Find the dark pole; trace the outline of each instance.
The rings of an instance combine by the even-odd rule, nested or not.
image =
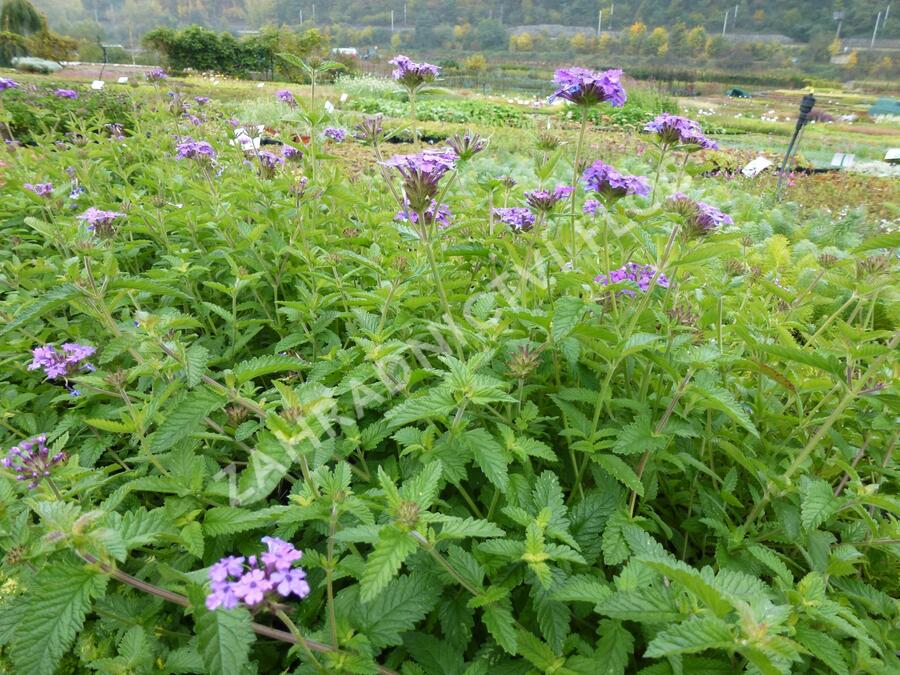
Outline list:
[[[799,137],[809,118],[809,114],[812,110],[816,101],[815,97],[811,94],[806,94],[803,98],[800,105],[800,112],[795,129],[788,148],[782,163],[776,190],[776,197],[780,200],[785,171],[788,164],[798,144]]]

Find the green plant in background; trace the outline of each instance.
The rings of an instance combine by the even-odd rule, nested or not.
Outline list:
[[[476,132],[439,127],[451,147],[386,158],[382,153],[397,121],[335,113],[365,144],[314,145],[326,113],[310,103],[263,121],[260,103],[194,100],[179,82],[175,115],[145,86],[125,97],[79,90],[78,100],[15,88],[0,93],[15,119],[28,121],[27,142],[4,158],[0,205],[0,357],[0,666],[9,672],[74,672],[585,673],[883,673],[898,670],[897,386],[893,366],[898,341],[897,234],[862,209],[810,213],[769,200],[755,182],[700,177],[699,169],[729,151],[699,151],[685,172],[662,161],[655,204],[648,193],[658,157],[633,151],[637,141],[587,128],[579,151],[592,169],[566,191],[580,129],[559,128],[532,147],[489,114],[490,148]],[[236,141],[230,117],[273,124],[258,146]],[[449,110],[519,111],[477,101],[439,103]],[[835,193],[885,188],[873,179]],[[298,131],[313,143],[287,150]],[[574,211],[553,205],[574,196]],[[667,185],[687,193],[670,201]]]

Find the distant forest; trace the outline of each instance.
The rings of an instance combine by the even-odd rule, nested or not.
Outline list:
[[[392,10],[396,28],[414,29],[419,43],[427,45],[431,32],[439,27],[483,24],[508,28],[523,25],[558,24],[596,31],[599,12],[603,11],[604,29],[622,30],[636,22],[669,28],[679,23],[704,27],[712,34],[721,31],[728,11],[728,29],[741,33],[777,33],[804,42],[836,32],[835,12],[843,12],[842,37],[870,37],[879,11],[885,13],[889,0],[615,0],[384,0],[33,0],[33,4],[48,16],[50,25],[56,30],[75,37],[115,39],[126,42],[160,26],[178,27],[193,24],[229,31],[252,30],[267,25],[296,25],[343,26],[357,29],[390,27]],[[880,37],[900,39],[900,5],[893,10],[879,32]]]

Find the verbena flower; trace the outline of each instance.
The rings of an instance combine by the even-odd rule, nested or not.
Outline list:
[[[54,91],[54,95],[60,98],[64,98],[74,100],[78,99],[78,95],[77,91],[69,89],[59,88]]]
[[[16,475],[16,479],[20,481],[31,480],[27,489],[35,489],[44,478],[50,477],[53,468],[65,460],[66,452],[61,452],[51,455],[50,450],[46,444],[46,435],[42,434],[31,439],[23,441],[10,449],[5,457],[0,462],[4,467],[13,471]]]
[[[276,92],[276,97],[281,101],[288,104],[292,108],[296,107],[297,103],[296,99],[290,90],[283,89]]]
[[[73,343],[64,343],[59,352],[53,345],[45,345],[32,350],[33,361],[28,365],[28,370],[43,370],[48,380],[63,379],[66,387],[73,396],[78,396],[81,392],[68,384],[68,378],[80,370],[91,372],[95,370],[94,366],[86,360],[96,352],[95,347]]]
[[[717,143],[705,137],[699,124],[685,117],[663,113],[645,126],[644,131],[656,133],[662,143],[669,145],[677,144],[684,145],[696,145],[703,149],[717,149]]]
[[[581,177],[587,188],[597,193],[607,200],[616,199],[630,195],[638,195],[645,196],[650,193],[650,185],[645,177],[623,175],[612,167],[598,160],[586,169]]]
[[[325,139],[340,143],[346,139],[346,130],[341,128],[331,127],[326,127],[323,132],[323,136]]]
[[[199,117],[190,113],[186,112],[181,116],[195,126],[199,126],[203,124],[203,120]]]
[[[670,196],[667,202],[670,208],[684,217],[688,236],[701,236],[710,232],[723,225],[731,225],[735,222],[731,217],[713,206],[698,200],[692,200],[684,194],[679,192]]]
[[[642,265],[632,262],[610,273],[608,280],[605,274],[596,275],[594,281],[605,286],[626,281],[630,281],[637,285],[642,292],[647,292],[653,279],[657,272],[656,266],[650,265]],[[665,274],[660,274],[656,280],[656,285],[663,288],[669,288],[669,281]],[[635,295],[635,291],[628,289],[623,289],[618,295]]]
[[[216,159],[217,153],[210,143],[202,140],[199,141],[189,138],[177,143],[176,150],[176,159],[189,159],[212,162]]]
[[[52,196],[54,187],[52,183],[48,182],[46,183],[37,183],[39,184],[26,183],[22,186],[26,189],[42,197],[48,197]]]
[[[300,161],[303,157],[303,152],[293,146],[286,144],[282,145],[282,154],[285,159],[295,161]]]
[[[274,170],[278,167],[284,164],[284,158],[274,153],[262,149],[258,154],[259,160],[261,164],[265,169]]]
[[[69,195],[69,200],[76,200],[80,198],[86,191],[83,187],[80,186],[73,188]]]
[[[479,134],[468,132],[464,134],[456,134],[447,140],[447,144],[456,154],[460,160],[465,161],[470,159],[487,148],[488,144],[488,140],[481,137]]]
[[[527,208],[521,207],[511,207],[509,208],[495,208],[494,213],[502,222],[509,226],[514,232],[526,232],[531,230],[535,224],[536,218],[535,214]]]
[[[446,204],[437,204],[436,200],[432,200],[431,204],[423,213],[426,226],[437,223],[438,229],[442,229],[451,226],[452,214],[449,208]],[[408,210],[402,210],[397,213],[393,220],[401,222],[408,220],[417,225],[419,219],[416,211],[410,209]]]
[[[376,115],[364,118],[362,122],[356,126],[353,134],[354,138],[366,144],[375,145],[383,141],[385,136],[382,124],[383,117],[380,113]]]
[[[150,82],[157,82],[165,80],[169,77],[168,73],[161,67],[156,68],[152,69],[145,74],[146,79]]]
[[[89,230],[101,235],[107,236],[112,234],[112,226],[114,221],[119,218],[124,217],[125,214],[118,212],[100,210],[94,207],[90,207],[76,218],[87,223]]]
[[[601,202],[595,199],[589,199],[584,202],[583,208],[583,212],[588,215],[595,216],[597,212],[603,209],[603,206]]]
[[[559,185],[553,191],[539,190],[525,192],[525,198],[530,207],[537,211],[542,211],[549,214],[558,202],[572,194],[574,188],[570,186]]]
[[[210,581],[210,592],[206,599],[206,607],[211,610],[220,608],[231,609],[242,603],[253,608],[267,601],[273,601],[293,595],[301,599],[309,596],[310,590],[304,570],[294,566],[302,557],[303,553],[288,542],[272,537],[263,537],[262,541],[268,548],[258,556],[226,556],[211,566],[208,573]]]
[[[18,88],[20,86],[17,82],[13,80],[8,78],[0,77],[0,91],[4,91],[8,89]]]
[[[396,67],[392,73],[393,79],[405,87],[410,90],[415,90],[425,84],[433,81],[440,74],[440,68],[435,65],[423,62],[419,63],[414,62],[404,55],[399,55],[388,62]]]
[[[419,153],[405,156],[397,155],[381,162],[383,166],[394,168],[401,174],[404,184],[404,191],[412,209],[418,211],[426,209],[437,194],[439,181],[446,173],[454,168],[457,157],[449,148],[441,150],[425,150]]]
[[[565,69],[558,69],[555,74],[554,80],[559,89],[550,97],[550,101],[561,98],[582,106],[591,106],[604,102],[608,102],[614,107],[622,107],[627,99],[627,94],[621,83],[622,70],[614,69],[601,72],[595,72],[585,68],[574,67]]]
[[[205,105],[206,104],[210,101],[209,97],[205,96],[195,96],[194,99],[195,102],[201,105]]]

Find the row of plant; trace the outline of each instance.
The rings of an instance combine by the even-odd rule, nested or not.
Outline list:
[[[51,129],[8,155],[0,224],[7,245],[0,252],[0,444],[0,665],[11,672],[320,673],[887,673],[900,667],[898,659],[897,392],[892,370],[898,340],[897,235],[864,217],[801,219],[741,184],[695,176],[716,144],[692,120],[664,113],[640,130],[649,152],[615,154],[591,126],[592,112],[626,104],[619,72],[558,71],[554,96],[570,102],[580,126],[573,144],[498,132],[496,146],[474,133],[455,134],[444,147],[389,157],[384,123],[375,115],[349,130],[317,100],[281,90],[282,125],[262,139],[253,121],[213,114],[208,96],[165,95],[178,84],[162,79],[136,103],[134,126],[119,134],[87,127],[76,140]],[[408,91],[412,135],[436,67],[397,57],[394,78]],[[336,160],[350,142],[371,152],[367,169],[348,177]],[[2,79],[4,106],[17,83]]]

